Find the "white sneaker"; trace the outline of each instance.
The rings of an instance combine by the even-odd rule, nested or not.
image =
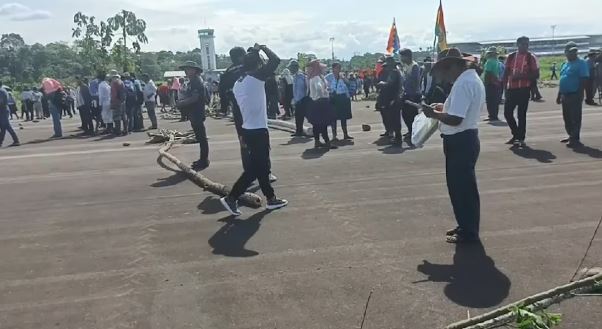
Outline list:
[[[237,200],[232,201],[227,198],[229,197],[224,197],[220,199],[221,203],[228,212],[233,216],[238,216],[242,215],[238,208],[237,204]]]
[[[272,174],[271,175],[270,173],[269,178],[270,183],[273,183],[277,181],[278,179],[278,177]]]
[[[274,198],[275,199],[269,200],[267,202],[266,208],[269,210],[274,210],[282,208],[288,205],[288,201],[287,200]]]

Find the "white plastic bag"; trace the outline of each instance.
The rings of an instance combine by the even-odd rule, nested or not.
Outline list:
[[[435,119],[426,117],[424,113],[420,112],[415,118],[412,127],[412,134],[411,139],[414,146],[419,148],[423,146],[426,142],[438,129],[439,122]]]

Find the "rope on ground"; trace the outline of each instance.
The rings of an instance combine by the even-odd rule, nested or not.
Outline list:
[[[222,184],[211,181],[211,180],[195,171],[176,157],[169,153],[170,150],[176,142],[175,134],[171,134],[169,139],[159,150],[159,162],[163,157],[173,163],[195,183],[205,190],[220,196],[226,196],[230,192],[230,188]],[[262,202],[262,198],[255,194],[246,192],[238,200],[248,206],[257,208],[261,207]]]
[[[593,291],[602,279],[602,269],[593,269],[584,275],[592,275],[585,278],[526,298],[476,317],[454,323],[446,327],[446,329],[484,329],[495,328],[515,320],[515,316],[512,312],[512,308],[517,307],[523,307],[530,311],[536,311],[544,309],[552,305],[573,297],[577,294],[587,293]]]

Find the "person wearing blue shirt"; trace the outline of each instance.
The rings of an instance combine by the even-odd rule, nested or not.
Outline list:
[[[305,137],[303,126],[307,109],[309,102],[309,93],[306,75],[299,71],[299,64],[296,60],[292,60],[289,64],[288,67],[293,77],[293,99],[295,112],[296,132],[291,136],[296,137]]]
[[[352,118],[351,105],[351,96],[347,82],[341,72],[341,63],[332,63],[332,72],[325,78],[328,84],[328,88],[333,102],[336,114],[336,120],[332,123],[333,141],[337,142],[337,121],[341,120],[341,126],[344,136],[344,140],[350,141],[354,139],[348,134],[347,121]]]
[[[585,87],[585,83],[589,77],[589,70],[586,62],[578,57],[578,48],[574,42],[569,42],[565,48],[566,62],[562,64],[560,72],[559,89],[557,103],[562,105],[563,116],[565,127],[569,137],[560,142],[567,143],[567,147],[575,148],[584,146],[580,141],[580,134],[582,118],[582,111]]]

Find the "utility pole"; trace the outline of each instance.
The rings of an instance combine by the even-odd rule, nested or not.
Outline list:
[[[554,42],[555,40],[555,32],[557,25],[551,25],[552,33],[552,38]]]
[[[334,43],[335,39],[334,37],[330,37],[331,47],[332,55],[332,59],[333,63],[335,59],[334,48]]]

